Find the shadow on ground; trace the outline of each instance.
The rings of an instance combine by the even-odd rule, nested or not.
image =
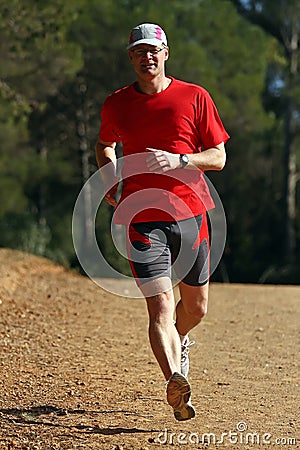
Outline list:
[[[94,411],[82,409],[64,409],[49,405],[40,405],[29,408],[19,409],[15,408],[5,409],[0,409],[0,418],[4,421],[11,423],[17,423],[27,425],[41,425],[41,426],[80,430],[88,434],[116,435],[125,433],[128,434],[143,433],[156,432],[160,430],[154,430],[134,428],[112,427],[102,428],[98,426],[93,426],[86,424],[79,423],[74,425],[70,425],[59,422],[60,418],[72,415],[83,416],[96,416],[100,414],[122,414],[125,416],[133,415],[142,416],[131,411],[123,410],[112,410]],[[43,416],[51,417],[51,420],[43,420]]]

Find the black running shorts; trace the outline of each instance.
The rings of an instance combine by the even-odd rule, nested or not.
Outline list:
[[[131,267],[132,272],[139,286],[152,280],[162,277],[176,278],[192,286],[200,286],[205,284],[209,279],[209,236],[207,220],[207,215],[203,214],[198,216],[176,222],[147,222],[130,224],[128,232],[127,247],[128,257]]]

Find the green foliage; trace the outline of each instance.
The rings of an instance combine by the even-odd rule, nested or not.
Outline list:
[[[278,3],[268,0],[260,1],[252,0],[245,2],[238,0],[231,0],[238,12],[251,23],[257,26],[268,35],[273,37],[273,55],[266,69],[266,84],[263,96],[263,105],[275,118],[273,130],[270,135],[274,172],[277,170],[277,176],[272,176],[276,184],[271,192],[275,192],[275,197],[271,197],[269,203],[272,214],[271,217],[276,220],[272,225],[270,234],[272,242],[276,242],[273,230],[278,230],[276,251],[272,260],[275,264],[275,270],[278,274],[282,274],[282,280],[286,280],[282,267],[286,264],[289,273],[297,273],[290,268],[297,267],[299,259],[299,247],[300,239],[298,223],[299,214],[297,188],[298,173],[297,160],[299,156],[298,146],[300,134],[300,122],[299,118],[300,94],[298,86],[300,81],[299,58],[300,2],[284,0]],[[273,209],[274,200],[278,201]],[[277,140],[272,139],[276,134]]]
[[[45,1],[36,2],[32,0],[23,1],[19,0],[3,0],[1,4],[0,37],[2,45],[1,56],[7,62],[0,67],[0,79],[5,81],[9,89],[16,99],[21,96],[29,102],[43,101],[49,93],[54,93],[61,82],[62,75],[71,76],[81,67],[81,49],[72,42],[67,41],[67,34],[70,24],[78,17],[78,11],[74,2],[66,3],[59,0],[49,2]]]

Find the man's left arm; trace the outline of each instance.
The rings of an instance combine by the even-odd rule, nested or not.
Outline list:
[[[221,143],[213,147],[203,150],[199,153],[187,154],[189,161],[185,168],[190,169],[199,169],[204,171],[211,170],[221,171],[224,167],[226,162],[226,154],[224,142]],[[150,171],[163,173],[173,169],[181,168],[180,155],[157,149],[151,148],[147,148],[149,155],[147,159],[147,164]]]
[[[199,153],[192,154],[188,154],[189,160],[189,164],[185,167],[190,168],[197,168],[205,171],[208,170],[213,170],[220,171],[224,168],[226,161],[226,154],[224,142],[223,142],[213,147],[206,149]]]

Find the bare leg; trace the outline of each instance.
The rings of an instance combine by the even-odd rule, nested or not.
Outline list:
[[[208,294],[209,282],[202,286],[190,286],[182,282],[181,282],[179,286],[181,296],[181,300],[177,303],[176,310],[176,327],[180,335],[185,335],[196,326],[200,323],[201,320],[205,315],[207,311],[208,298]]]
[[[172,289],[146,298],[149,316],[149,337],[152,350],[167,381],[174,372],[180,372],[180,366],[181,348],[179,336],[173,321],[174,309],[175,308],[173,292]]]
[[[174,324],[173,320],[175,305],[173,290],[164,285],[164,289],[160,293],[157,289],[157,282],[158,281],[163,283],[163,278],[152,284],[143,285],[141,289],[145,296],[147,304],[149,317],[149,337],[151,346],[154,354],[165,377],[168,382],[167,389],[167,400],[169,404],[173,409],[176,420],[187,420],[195,417],[195,410],[190,401],[191,393],[191,388],[186,378],[181,375],[181,344],[178,332]]]

